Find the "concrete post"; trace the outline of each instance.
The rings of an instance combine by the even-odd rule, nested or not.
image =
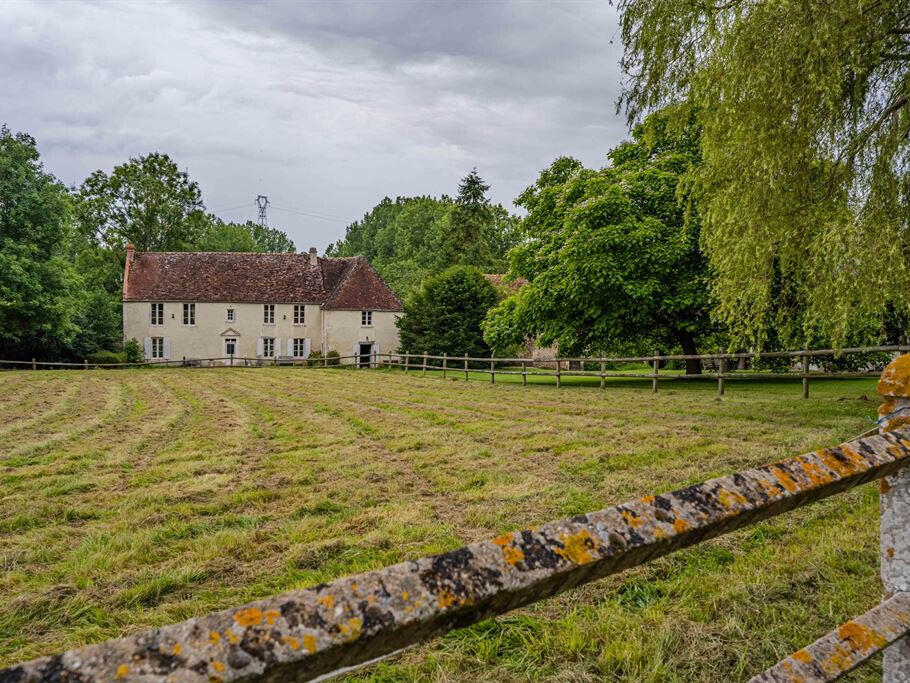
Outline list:
[[[469,377],[468,368],[468,355],[466,352],[464,355],[464,375],[465,381],[468,381]]]
[[[446,379],[447,371],[447,353],[444,352],[443,356],[442,373],[443,379]]]
[[[561,361],[557,357],[556,364],[556,387],[559,388],[561,387]]]
[[[802,389],[802,399],[809,399],[809,362],[810,360],[808,354],[803,354],[801,358]]]
[[[605,362],[601,360],[600,365],[600,389],[605,389]]]
[[[37,369],[36,362],[36,360],[33,356],[32,361],[32,369],[35,370]]]
[[[426,376],[427,365],[427,361],[428,351],[425,350],[424,354],[423,355],[422,376]]]
[[[905,468],[893,475],[880,479],[881,493],[881,573],[885,600],[898,593],[910,591],[910,470]],[[878,392],[884,399],[878,410],[880,432],[910,425],[910,353],[895,358],[885,369],[878,384]],[[883,662],[883,683],[896,683],[910,680],[910,636],[897,642],[885,650]]]
[[[526,361],[523,360],[521,364],[522,381],[523,385],[527,385],[527,365]]]
[[[725,383],[726,361],[725,357],[720,357],[718,361],[718,385],[717,389],[719,397],[724,395],[725,391]]]
[[[656,357],[652,360],[652,392],[657,393],[658,391],[658,380],[659,366],[660,360]],[[660,355],[659,349],[655,351],[655,357]]]
[[[491,383],[495,383],[495,370],[493,358],[494,357],[492,353],[491,352],[490,373],[490,377]]]

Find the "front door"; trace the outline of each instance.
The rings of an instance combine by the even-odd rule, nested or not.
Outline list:
[[[236,338],[225,338],[225,355],[229,357],[234,357],[236,350]]]
[[[359,367],[370,367],[372,350],[373,343],[359,343]]]

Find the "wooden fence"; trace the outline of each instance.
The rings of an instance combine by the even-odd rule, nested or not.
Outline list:
[[[660,382],[687,380],[716,380],[718,395],[725,395],[727,381],[757,379],[801,379],[803,398],[808,398],[810,379],[837,378],[878,377],[880,370],[869,367],[856,371],[828,371],[812,369],[812,359],[830,359],[859,354],[898,354],[910,351],[910,345],[878,346],[752,353],[722,353],[691,355],[662,355],[615,357],[561,357],[550,360],[536,360],[525,358],[455,356],[446,354],[376,353],[365,355],[320,356],[307,359],[284,357],[247,357],[231,356],[207,358],[152,360],[136,363],[93,364],[86,360],[81,363],[28,360],[0,360],[0,367],[40,369],[83,369],[145,367],[247,367],[280,366],[319,368],[347,367],[398,368],[406,372],[438,372],[444,377],[462,377],[467,380],[476,373],[488,375],[494,384],[497,376],[520,376],[524,386],[531,377],[537,384],[542,380],[553,381],[558,388],[568,376],[598,379],[600,388],[604,389],[608,378],[650,379],[652,391],[657,392]],[[777,360],[795,367],[795,371],[789,372],[738,370],[734,366],[737,361],[764,361]],[[697,376],[662,370],[662,363],[695,360],[710,366]],[[650,372],[609,371],[608,365],[642,363],[650,366]],[[596,369],[584,369],[593,365]]]
[[[884,599],[877,607],[846,623],[752,679],[753,683],[833,681],[884,649],[885,683],[910,680],[910,466],[910,354],[895,359],[883,372],[878,387],[885,400],[879,410],[878,430],[841,444],[668,493],[649,495],[595,512],[499,536],[460,549],[337,580],[126,637],[27,662],[0,671],[0,681],[168,681],[313,680],[342,673],[449,631],[548,597],[816,501],[876,479],[881,479],[881,565]]]

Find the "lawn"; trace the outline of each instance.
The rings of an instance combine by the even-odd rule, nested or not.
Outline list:
[[[727,396],[718,400],[712,382],[675,381],[652,395],[649,380],[618,380],[605,389],[444,380],[437,374],[291,368],[166,370],[1,372],[0,382],[0,666],[164,624],[269,595],[451,548],[492,535],[595,509],[636,496],[664,491],[844,440],[870,428],[877,404],[873,380],[813,381],[811,400],[801,400],[798,382],[729,382]],[[745,679],[879,601],[877,488],[868,486],[437,640],[353,675],[352,680],[736,681]],[[881,673],[877,662],[849,680],[877,680]]]

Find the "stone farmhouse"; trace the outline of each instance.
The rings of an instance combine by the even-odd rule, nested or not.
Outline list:
[[[356,356],[359,364],[369,364],[371,354],[396,352],[399,344],[396,320],[402,310],[401,302],[364,257],[319,258],[315,248],[304,254],[208,252],[137,252],[128,244],[123,283],[123,340],[136,339],[142,344],[147,360],[239,359],[284,360],[305,359],[314,351],[337,351],[343,356]]]

